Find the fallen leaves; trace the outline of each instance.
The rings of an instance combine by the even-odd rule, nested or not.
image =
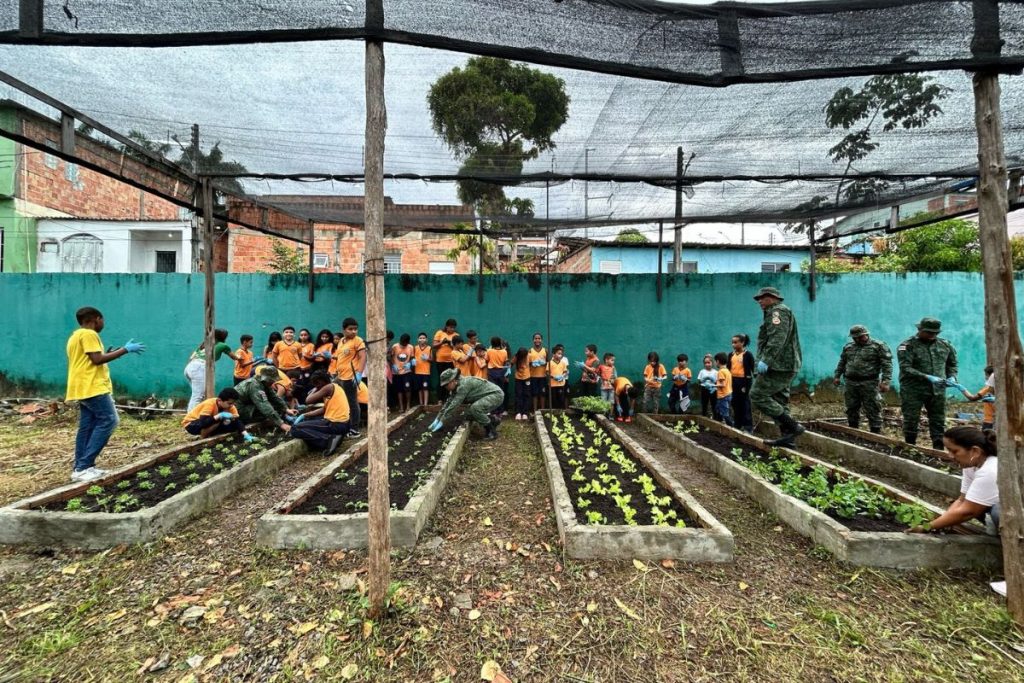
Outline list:
[[[346,680],[350,680],[355,677],[358,672],[359,667],[356,663],[351,663],[342,668],[341,673],[342,678]]]
[[[628,617],[637,621],[641,620],[640,616],[631,608],[621,601],[618,597],[614,597],[614,601],[617,607]]]
[[[473,621],[479,619],[483,614],[477,609],[471,609],[468,615],[469,620]]]
[[[48,601],[16,613],[12,617],[12,619],[17,619],[46,611],[52,608],[57,604],[53,601]]]
[[[319,623],[308,621],[288,627],[288,630],[298,637],[302,637],[317,627]]]
[[[738,584],[740,590],[743,591],[747,590],[750,586],[748,584],[742,581],[741,580]]]
[[[643,562],[637,559],[633,559],[632,562],[634,566],[638,571],[645,572],[649,571],[648,566]]]
[[[64,575],[68,575],[72,576],[76,574],[80,566],[80,563],[73,563],[62,568],[60,572]]]
[[[493,522],[489,516],[488,516],[483,519],[482,524],[482,525],[486,527],[490,527],[493,526]]]

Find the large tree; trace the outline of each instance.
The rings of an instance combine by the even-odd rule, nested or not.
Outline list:
[[[458,193],[460,200],[475,207],[479,213],[493,218],[485,228],[510,230],[523,219],[533,217],[533,205],[530,200],[507,197],[503,187],[516,184],[525,162],[556,146],[553,137],[567,119],[569,100],[563,80],[545,72],[498,58],[476,57],[439,78],[431,87],[427,98],[435,132],[461,163],[460,175],[475,177],[458,181]],[[504,222],[501,217],[516,218]]]

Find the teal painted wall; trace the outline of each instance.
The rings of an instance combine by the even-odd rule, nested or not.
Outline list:
[[[962,378],[969,387],[981,387],[984,364],[982,286],[979,274],[867,274],[820,276],[818,301],[808,301],[805,274],[749,274],[666,276],[663,302],[656,302],[654,275],[552,275],[550,288],[551,334],[547,335],[547,289],[542,277],[531,275],[485,276],[484,302],[478,305],[476,276],[386,276],[388,326],[397,333],[435,332],[449,316],[458,318],[460,331],[475,328],[485,340],[494,333],[507,337],[514,348],[527,345],[534,330],[543,332],[550,345],[565,343],[571,360],[581,359],[583,346],[591,342],[618,355],[620,371],[639,377],[649,350],[657,350],[666,362],[682,351],[697,361],[705,352],[727,350],[731,334],[743,332],[755,337],[762,315],[752,296],[760,286],[778,286],[798,317],[805,357],[801,378],[813,385],[830,377],[851,323],[863,323],[892,346],[913,334],[916,321],[926,315],[942,318],[946,335],[960,352]],[[83,305],[97,306],[105,313],[104,343],[115,347],[133,337],[148,344],[147,354],[119,359],[110,366],[117,390],[138,395],[184,395],[187,389],[181,373],[192,347],[201,341],[203,313],[203,277],[178,274],[124,275],[0,274],[0,290],[7,305],[4,325],[0,327],[0,371],[11,381],[61,393],[66,376],[65,339],[75,327],[74,310]],[[217,326],[229,329],[232,347],[242,333],[254,334],[261,349],[269,332],[290,324],[317,332],[322,327],[336,329],[348,314],[364,324],[362,275],[322,275],[317,278],[316,302],[310,305],[303,276],[217,274]],[[231,364],[225,357],[218,365],[218,386],[230,384]],[[1024,281],[1017,280],[1018,301],[1024,300]]]

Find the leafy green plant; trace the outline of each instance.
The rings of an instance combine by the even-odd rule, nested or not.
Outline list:
[[[170,492],[176,489],[177,487],[175,483],[173,482],[169,482],[164,488],[165,493],[166,492]]]
[[[574,398],[570,404],[575,408],[579,409],[587,413],[602,414],[606,414],[610,412],[612,404],[597,397],[588,396]]]
[[[131,480],[126,479],[121,481],[116,484],[116,488],[120,490],[124,490],[130,488],[132,484]]]
[[[156,487],[154,482],[148,480],[139,483],[137,488],[141,490],[150,490]]]
[[[170,477],[172,473],[172,467],[165,465],[157,468],[158,475],[164,478]]]
[[[103,495],[104,491],[103,487],[96,485],[89,486],[86,491],[86,494],[93,497],[97,497]]]
[[[606,523],[606,519],[604,515],[597,511],[587,511],[586,516],[589,524],[600,525]]]
[[[79,498],[73,498],[66,501],[65,511],[70,512],[85,512],[85,507],[82,500]]]
[[[320,514],[326,514],[327,512],[327,507],[323,505],[318,505],[316,509],[319,515]]]
[[[150,473],[144,470],[136,473],[136,478],[140,480],[146,480],[150,478]]]

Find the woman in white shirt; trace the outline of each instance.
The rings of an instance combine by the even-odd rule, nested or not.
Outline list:
[[[992,518],[992,533],[998,533],[999,514],[998,465],[996,450],[996,438],[994,432],[981,430],[970,426],[959,426],[946,431],[942,437],[947,451],[963,469],[960,495],[943,514],[928,524],[907,530],[911,532],[924,532],[945,529],[976,519],[983,518],[986,513]]]

